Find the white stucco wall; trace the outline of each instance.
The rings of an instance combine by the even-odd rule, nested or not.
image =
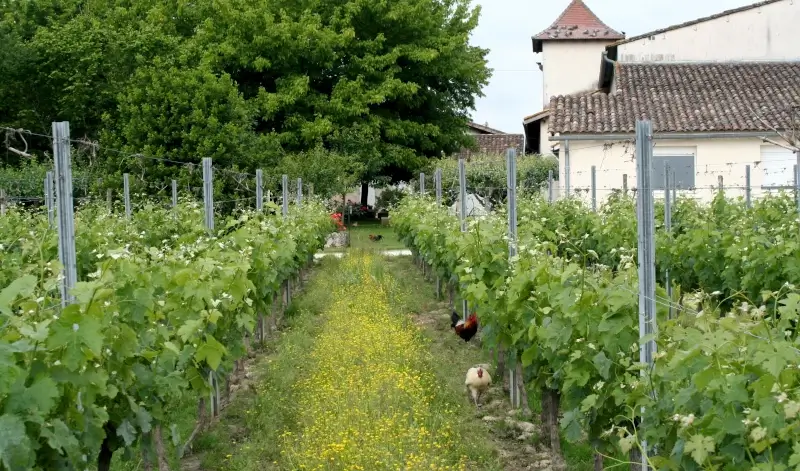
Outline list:
[[[763,144],[759,138],[745,139],[710,139],[689,141],[671,140],[660,140],[655,143],[654,156],[694,153],[694,165],[695,191],[678,191],[678,195],[689,196],[702,201],[710,201],[716,192],[718,177],[722,176],[727,196],[736,197],[745,195],[746,165],[751,165],[751,198],[758,198],[771,190],[761,188],[765,178],[765,166],[760,165],[763,148],[775,150],[780,148]],[[636,188],[636,163],[633,143],[593,141],[572,141],[570,145],[570,194],[579,195],[588,202],[591,198],[591,166],[596,165],[597,198],[599,204],[611,194],[613,189],[623,189],[623,175],[627,174],[628,189]],[[794,162],[794,157],[788,152],[777,163],[773,163],[767,171],[784,171],[786,181],[791,182]],[[561,186],[565,185],[565,160],[563,149],[559,170]],[[663,191],[655,191],[656,198],[663,198]]]
[[[543,70],[543,102],[546,106],[552,96],[578,93],[584,91],[596,90],[598,85],[599,71],[601,55],[605,48],[612,41],[576,41],[545,41],[542,48]]]
[[[716,61],[791,60],[800,58],[800,27],[800,0],[784,0],[772,4],[736,13],[698,24],[670,31],[618,46],[618,61],[625,62]],[[597,74],[588,74],[595,80]]]

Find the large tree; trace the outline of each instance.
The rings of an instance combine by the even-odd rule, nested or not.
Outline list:
[[[331,0],[136,0],[0,0],[0,39],[8,39],[12,50],[0,56],[0,71],[16,70],[9,86],[0,83],[0,97],[13,99],[17,104],[0,106],[0,124],[47,130],[52,119],[71,120],[76,136],[102,137],[101,143],[131,151],[146,149],[157,157],[224,155],[227,162],[249,172],[259,167],[273,168],[289,154],[297,171],[313,166],[320,152],[304,152],[319,148],[357,160],[357,179],[365,183],[381,176],[403,181],[430,159],[472,143],[464,129],[469,113],[489,77],[484,50],[468,44],[470,34],[477,24],[479,10],[469,6],[469,0]],[[25,100],[18,96],[25,77],[32,77],[36,99]],[[127,163],[107,156],[115,170],[126,170]],[[221,100],[217,107],[210,107],[208,100]],[[224,90],[229,82],[239,93]]]

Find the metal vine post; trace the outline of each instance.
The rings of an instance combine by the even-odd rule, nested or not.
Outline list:
[[[655,290],[656,286],[655,263],[655,221],[652,176],[653,136],[652,125],[649,120],[638,120],[636,124],[636,140],[637,202],[638,256],[639,302],[640,362],[649,366],[641,371],[641,376],[647,376],[652,368],[656,345],[654,337],[656,330],[656,319]],[[647,459],[647,442],[643,439],[641,463],[643,471],[649,470]],[[647,424],[641,423],[639,427],[641,431]]]

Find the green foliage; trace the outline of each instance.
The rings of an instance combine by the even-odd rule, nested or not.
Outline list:
[[[377,199],[375,205],[376,208],[388,209],[394,207],[406,196],[407,192],[401,189],[388,187],[383,189]]]
[[[34,159],[25,159],[17,166],[6,166],[0,167],[0,188],[5,189],[8,196],[14,198],[36,198],[37,204],[44,205],[43,201],[37,200],[44,197],[44,182],[47,172],[52,170],[53,166],[50,162],[45,163]],[[73,169],[73,197],[87,197],[97,177],[98,169],[80,165],[76,165]]]
[[[505,201],[507,181],[506,158],[502,155],[474,155],[465,164],[467,185],[468,191],[476,193],[496,204]],[[558,161],[555,157],[549,156],[528,155],[517,157],[517,183],[522,192],[535,193],[547,187],[549,171],[553,172],[554,181],[558,180]],[[443,197],[447,205],[453,204],[458,196],[458,159],[442,159],[433,162],[426,168],[426,188],[431,189],[435,188],[433,177],[436,166],[442,169],[442,179]]]
[[[171,0],[147,0],[140,2],[22,0],[0,2],[0,39],[5,47],[0,53],[0,124],[48,134],[51,120],[70,120],[73,137],[84,137],[126,152],[103,155],[112,170],[141,170],[142,165],[130,163],[127,153],[140,152],[181,162],[211,156],[251,173],[257,168],[276,168],[285,153],[314,152],[318,145],[361,163],[359,178],[367,180],[383,175],[402,180],[424,165],[427,158],[453,152],[472,141],[463,131],[469,112],[490,76],[485,57],[488,51],[468,45],[469,34],[477,25],[479,9],[471,7],[468,0],[413,0],[402,2],[365,2],[361,0],[260,2],[253,0],[178,2]],[[176,175],[158,165],[154,176]],[[39,151],[50,144],[43,138],[34,144]]]
[[[311,200],[287,219],[248,211],[216,222],[220,230],[210,236],[203,226],[202,209],[195,203],[184,203],[175,211],[150,206],[136,212],[131,221],[109,214],[103,206],[87,205],[76,212],[76,250],[79,281],[72,292],[77,302],[60,309],[57,236],[43,215],[11,209],[0,221],[0,248],[3,254],[0,278],[0,469],[84,469],[95,460],[104,437],[109,433],[119,447],[132,448],[154,427],[164,425],[167,409],[184,399],[209,392],[209,374],[225,374],[244,353],[244,336],[252,334],[258,314],[267,312],[281,283],[306,263],[333,227],[329,217],[319,204]]]
[[[365,168],[363,164],[354,156],[326,150],[320,145],[308,151],[285,155],[275,177],[280,174],[295,175],[302,178],[305,186],[313,185],[314,194],[326,198],[346,193],[356,185],[360,180]]]
[[[521,361],[534,385],[559,391],[563,416],[560,424],[568,439],[579,440],[585,434],[600,451],[627,453],[644,439],[657,450],[648,457],[655,469],[792,469],[800,463],[800,373],[800,353],[796,322],[800,315],[800,273],[793,271],[800,253],[796,247],[800,229],[789,195],[766,197],[747,210],[742,202],[727,201],[721,196],[706,207],[682,198],[675,209],[673,234],[666,233],[658,220],[658,274],[668,269],[680,282],[681,304],[668,299],[662,286],[657,288],[658,351],[655,368],[643,377],[639,361],[638,288],[636,268],[636,222],[633,199],[617,194],[596,214],[572,198],[549,204],[539,198],[519,199],[518,256],[508,259],[507,222],[502,212],[470,221],[468,232],[461,233],[458,220],[426,198],[406,198],[393,215],[393,225],[402,239],[476,307],[488,346],[505,346],[511,353],[511,361]],[[719,266],[716,278],[706,268],[707,260]],[[736,278],[719,275],[746,272],[754,276]],[[667,306],[672,303],[677,316],[667,320]],[[642,430],[634,426],[638,417],[647,426]],[[752,299],[741,295],[758,292]]]

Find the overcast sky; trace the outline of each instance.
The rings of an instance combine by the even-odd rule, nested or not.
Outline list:
[[[480,23],[473,36],[471,43],[489,49],[489,67],[495,69],[490,83],[483,91],[485,97],[479,99],[472,115],[473,121],[511,133],[522,133],[522,118],[542,109],[542,74],[536,65],[536,61],[542,61],[541,54],[532,53],[531,37],[547,28],[569,4],[571,0],[473,0],[482,6]],[[585,0],[585,2],[600,19],[612,28],[630,37],[664,27],[754,3],[758,0]]]

